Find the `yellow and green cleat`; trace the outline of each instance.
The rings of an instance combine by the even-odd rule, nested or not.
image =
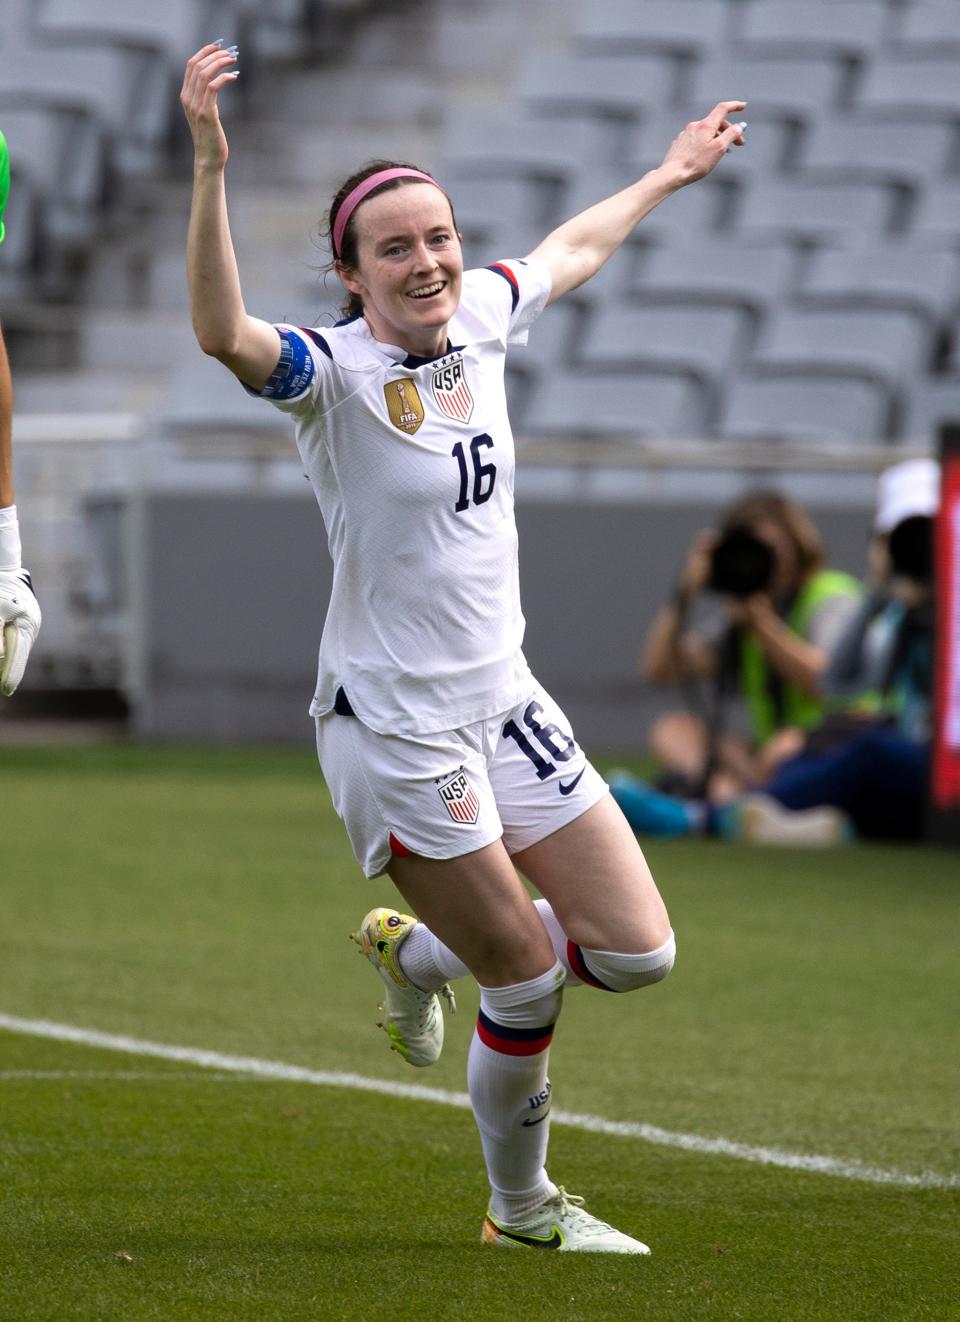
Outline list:
[[[555,1192],[528,1213],[520,1224],[496,1220],[488,1210],[483,1226],[481,1240],[484,1245],[515,1249],[526,1248],[562,1251],[649,1255],[650,1250],[647,1245],[622,1233],[587,1212],[583,1206],[584,1199],[568,1193],[559,1185]]]
[[[444,1026],[438,992],[416,988],[403,973],[398,957],[400,946],[417,924],[417,919],[391,909],[379,907],[367,913],[351,937],[382,978],[386,991],[385,1003],[378,1007],[385,1017],[378,1024],[391,1038],[392,1048],[413,1066],[424,1067],[433,1064],[440,1057],[444,1035]],[[447,1000],[450,1012],[455,1012],[455,1000],[451,988],[445,984],[439,991]]]

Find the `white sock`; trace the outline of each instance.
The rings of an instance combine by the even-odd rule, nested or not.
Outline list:
[[[446,982],[471,975],[467,967],[424,923],[417,923],[400,946],[398,957],[401,969],[414,985],[423,990],[439,990]],[[569,963],[567,951],[568,940],[546,899],[539,898],[533,902],[549,935],[556,956],[567,972],[567,985],[580,985],[581,981]]]
[[[516,1222],[556,1190],[546,1175],[545,1163],[549,1132],[551,1089],[547,1076],[550,1040],[561,1005],[564,972],[559,960],[549,971],[530,981],[502,988],[481,988],[480,1013],[468,1057],[468,1089],[481,1140],[491,1188],[490,1211],[499,1221]]]

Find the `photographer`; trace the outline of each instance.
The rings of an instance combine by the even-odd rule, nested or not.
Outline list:
[[[832,717],[797,756],[783,763],[765,788],[767,794],[791,811],[829,806],[846,812],[860,836],[876,839],[917,839],[922,834],[930,744],[933,667],[933,521],[939,506],[940,467],[932,460],[907,461],[882,472],[879,481],[875,530],[870,549],[870,593],[838,645],[823,680],[826,693],[858,701],[846,718]]]
[[[700,712],[670,712],[659,718],[651,728],[650,747],[665,773],[664,785],[682,795],[722,803],[766,781],[776,766],[802,749],[805,734],[818,726],[823,710],[822,682],[830,653],[856,611],[862,594],[859,582],[847,574],[825,568],[823,543],[811,520],[800,507],[778,492],[758,491],[731,507],[718,531],[698,534],[691,547],[673,599],[659,610],[648,636],[640,668],[650,683],[688,685],[709,681],[708,697]],[[717,637],[688,627],[688,615],[695,600],[707,590],[720,595],[727,625]],[[738,692],[745,704],[751,738],[745,739],[722,729],[727,700]]]

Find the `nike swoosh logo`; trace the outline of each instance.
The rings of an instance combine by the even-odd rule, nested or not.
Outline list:
[[[564,1241],[558,1229],[554,1226],[552,1236],[548,1238],[522,1235],[497,1227],[498,1232],[501,1237],[525,1246],[544,1249],[559,1249]]]
[[[534,1119],[524,1119],[522,1123],[524,1127],[533,1127],[533,1126],[543,1122],[549,1116],[550,1112],[549,1109],[545,1112]]]
[[[585,768],[583,768],[571,782],[565,784],[562,780],[558,782],[558,787],[561,795],[565,796],[571,794],[574,790],[584,774]]]

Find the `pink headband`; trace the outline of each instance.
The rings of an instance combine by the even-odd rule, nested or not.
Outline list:
[[[407,178],[425,181],[439,188],[437,181],[427,174],[417,170],[405,167],[395,167],[378,172],[366,178],[349,193],[342,203],[338,211],[332,234],[334,254],[339,260],[341,249],[342,238],[350,218],[357,207],[373,189],[392,179]]]

